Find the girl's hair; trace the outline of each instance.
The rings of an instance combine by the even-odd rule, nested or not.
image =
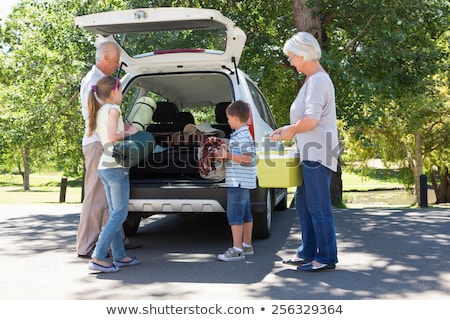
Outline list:
[[[283,51],[287,56],[289,51],[290,52],[298,56],[303,56],[305,62],[308,62],[320,60],[321,56],[321,49],[318,40],[311,34],[307,32],[299,32],[287,40],[283,48]]]
[[[104,99],[108,98],[111,94],[112,91],[121,89],[121,85],[119,79],[111,76],[105,76],[99,80],[96,85],[92,86],[88,96],[88,136],[92,136],[96,129],[97,113],[98,111],[104,103]]]
[[[226,109],[227,114],[231,116],[237,116],[242,123],[246,123],[248,121],[250,112],[248,103],[242,101],[241,99],[230,104]]]

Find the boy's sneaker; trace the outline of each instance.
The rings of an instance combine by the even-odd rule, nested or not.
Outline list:
[[[243,251],[246,256],[254,255],[254,253],[253,246],[243,246]]]
[[[245,259],[245,255],[243,251],[242,252],[238,252],[233,248],[229,248],[224,254],[220,254],[218,255],[218,259],[222,261],[232,261],[243,260]]]

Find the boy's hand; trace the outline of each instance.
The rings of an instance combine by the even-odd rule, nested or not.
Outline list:
[[[225,159],[227,156],[227,150],[226,150],[223,148],[218,148],[214,150],[213,154],[216,158],[220,158]]]

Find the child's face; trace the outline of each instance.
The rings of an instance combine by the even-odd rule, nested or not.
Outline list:
[[[122,101],[122,91],[120,87],[115,89],[111,92],[110,97],[111,99],[114,104],[120,105]]]
[[[228,124],[230,125],[231,129],[238,129],[244,125],[246,124],[241,123],[239,117],[235,116],[233,116],[227,113]]]

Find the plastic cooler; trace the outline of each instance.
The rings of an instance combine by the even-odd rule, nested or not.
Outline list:
[[[302,185],[302,173],[299,155],[295,149],[287,149],[279,151],[262,151],[257,153],[257,169],[258,183],[260,187],[273,188],[287,188]]]

